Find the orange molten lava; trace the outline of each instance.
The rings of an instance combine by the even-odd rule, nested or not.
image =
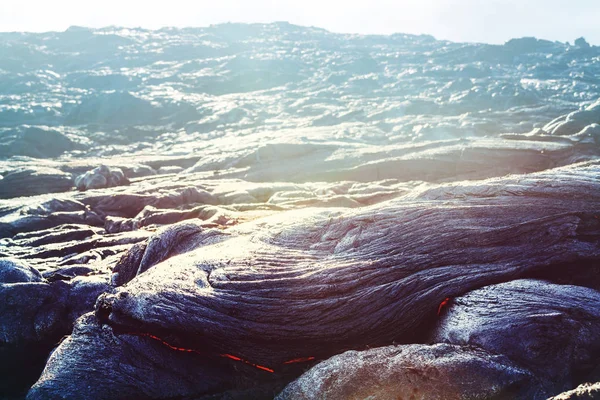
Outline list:
[[[130,333],[128,334],[147,337],[157,341],[171,349],[182,352],[195,353],[201,355],[202,353],[198,351],[193,349],[185,348],[174,346],[170,344],[162,339],[154,335],[147,333]],[[258,369],[272,373],[276,372],[272,369],[261,365],[255,364],[251,362],[230,354],[221,354],[218,356],[225,358],[244,363],[252,366]]]
[[[443,309],[448,305],[452,298],[448,297],[441,302],[438,308],[437,315],[440,316]]]
[[[284,364],[290,364],[297,363],[306,362],[310,361],[315,360],[315,357],[306,357],[302,358],[298,358],[286,361]]]
[[[274,370],[267,367],[252,363],[239,357],[228,354],[220,354],[221,357],[228,358],[235,361],[239,361],[245,363],[254,367],[258,369],[266,371],[274,374]]]
[[[171,349],[177,351],[191,353],[195,353],[201,355],[203,354],[198,351],[193,349],[185,348],[174,346],[160,338],[154,335],[147,333],[127,333],[127,334],[147,337],[157,341]],[[230,354],[219,354],[220,357],[227,358],[234,361],[241,362],[247,364],[256,368],[267,372],[274,373],[274,370],[265,366],[260,365]],[[283,364],[291,364],[312,361],[316,358],[311,356],[309,357],[305,357],[292,359],[284,362]],[[438,313],[438,315],[441,310],[442,306],[446,304],[450,300],[448,297],[440,306]]]

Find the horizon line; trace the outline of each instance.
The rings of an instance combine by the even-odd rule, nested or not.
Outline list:
[[[504,45],[512,40],[519,39],[528,39],[532,38],[539,41],[543,41],[570,46],[574,46],[575,40],[584,39],[591,47],[599,47],[590,42],[583,36],[573,39],[573,44],[569,41],[563,42],[559,40],[553,40],[535,36],[527,36],[513,37],[501,43],[496,43],[480,41],[457,41],[449,39],[438,38],[431,34],[425,33],[407,33],[403,32],[383,33],[340,32],[312,25],[305,25],[295,24],[288,21],[278,20],[280,21],[262,22],[240,22],[230,21],[211,24],[207,26],[179,25],[167,25],[155,28],[139,26],[113,25],[106,25],[101,27],[97,27],[73,24],[62,30],[16,30],[6,31],[0,30],[0,34],[40,34],[63,33],[76,29],[83,29],[92,31],[96,31],[110,29],[117,29],[140,30],[155,32],[166,30],[207,29],[219,26],[228,25],[280,25],[284,24],[306,29],[316,29],[330,34],[339,35],[347,35],[363,37],[375,36],[376,37],[389,37],[399,35],[418,37],[429,37],[437,41],[464,44]]]

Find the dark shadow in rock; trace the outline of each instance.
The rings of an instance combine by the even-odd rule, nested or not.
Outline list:
[[[85,266],[70,266],[66,267],[56,268],[43,272],[43,277],[49,282],[53,282],[59,280],[70,280],[78,276],[85,276],[93,274],[97,272],[97,270],[93,268]]]
[[[0,339],[0,393],[19,393],[34,383],[42,370],[50,350],[57,345],[61,337],[70,333],[75,320],[84,313],[92,310],[97,297],[110,289],[106,278],[98,277],[78,277],[69,282],[59,281],[48,284],[37,271],[21,262],[9,260],[0,260],[0,276],[3,280],[0,284]]]
[[[27,385],[31,385],[35,380],[41,371],[50,349],[55,346],[61,337],[69,332],[66,319],[67,310],[68,288],[66,284],[50,284],[42,282],[26,283],[0,284],[0,330],[2,334],[0,344],[0,357],[2,361],[0,368],[0,392],[7,393],[23,390]]]

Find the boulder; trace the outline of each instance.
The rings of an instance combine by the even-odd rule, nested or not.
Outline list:
[[[75,178],[75,185],[79,191],[83,191],[91,189],[95,189],[111,187],[129,184],[129,180],[125,176],[123,172],[120,168],[110,168],[106,165],[102,165]]]
[[[547,395],[543,383],[539,382],[532,373],[515,364],[507,357],[493,354],[468,346],[455,346],[446,344],[424,345],[391,346],[361,351],[349,351],[333,357],[316,365],[286,387],[275,399],[280,400],[361,399],[383,400],[394,399],[435,400],[460,399],[521,399],[525,400],[546,399]]]
[[[441,319],[433,334],[432,341],[437,342],[476,346],[495,354],[504,354],[519,365],[535,373],[535,375],[552,383],[552,395],[567,390],[584,381],[600,362],[600,292],[593,289],[577,286],[552,284],[544,281],[527,279],[513,281],[481,288],[451,300],[442,311]]]

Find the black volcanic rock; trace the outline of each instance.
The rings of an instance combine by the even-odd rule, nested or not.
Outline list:
[[[0,157],[8,157],[17,155],[41,158],[48,158],[57,157],[65,153],[81,147],[61,132],[47,127],[26,126],[22,126],[12,130],[4,131],[0,131]]]
[[[519,365],[531,371],[538,377],[552,383],[553,394],[569,389],[588,377],[598,364],[597,356],[600,352],[600,293],[595,290],[578,286],[558,285],[536,280],[517,280],[485,287],[451,300],[433,334],[432,341],[464,345],[476,346],[495,354],[504,354]]]
[[[91,314],[87,314],[78,321],[72,334],[51,354],[44,374],[27,395],[27,400],[73,399],[113,399],[117,400],[174,398],[219,399],[272,398],[282,386],[281,378],[243,363],[225,357],[205,355],[200,352],[178,351],[161,341],[148,336],[116,331],[110,327],[102,324]],[[58,379],[52,378],[53,373],[57,375]]]
[[[600,225],[594,215],[600,212],[598,165],[593,163],[535,174],[456,185],[443,185],[357,211],[315,210],[243,224],[210,240],[210,230],[199,230],[192,225],[178,224],[153,237],[145,246],[136,246],[120,261],[115,282],[122,285],[113,293],[100,296],[94,310],[99,323],[122,340],[131,335],[149,338],[178,353],[177,349],[210,358],[224,357],[289,380],[316,362],[347,350],[426,340],[440,315],[440,304],[476,288],[538,274],[553,279],[586,273],[600,257]],[[73,378],[95,368],[91,349],[96,339],[86,339],[76,332],[69,345],[61,345],[30,396],[57,398],[63,386],[65,395],[75,396],[83,390]],[[575,367],[564,364],[565,371],[554,373],[553,364],[539,366],[517,358],[541,383],[530,390],[553,394],[567,386]],[[567,329],[563,335],[530,336],[530,347],[543,349],[580,343],[593,351],[593,345]],[[111,390],[132,390],[128,396],[164,397],[182,395],[175,389],[132,387],[122,378],[99,377],[111,383]],[[504,327],[528,317],[526,305],[535,303],[535,293],[520,300],[525,304],[523,314],[508,311]],[[552,301],[573,310],[574,318],[590,319],[573,307],[584,307],[584,299],[569,305],[570,291]],[[231,376],[221,390],[238,390],[237,381],[248,379],[246,368]],[[203,380],[189,390],[197,396],[208,393]],[[592,300],[598,294],[592,289],[574,288],[572,293],[583,292]],[[139,365],[128,372],[134,382],[144,369]],[[110,358],[131,353],[120,345]],[[592,351],[589,359],[573,359],[588,363],[597,361]],[[559,378],[558,389],[545,380]],[[500,340],[504,332],[490,327]],[[168,375],[180,367],[168,367],[164,373]],[[91,385],[94,379],[81,381],[80,385]],[[511,354],[510,348],[494,349]],[[202,373],[204,367],[197,366],[196,373]],[[93,398],[103,398],[100,391]]]
[[[39,282],[43,279],[41,274],[35,269],[21,261],[8,258],[0,258],[0,283],[6,284],[22,282]]]
[[[105,278],[81,277],[68,282],[61,281],[49,282],[42,278],[38,271],[22,263],[7,259],[0,259],[0,326],[0,356],[3,361],[0,367],[0,393],[16,393],[25,389],[35,381],[43,367],[50,350],[57,345],[61,337],[71,332],[75,320],[93,308],[96,298],[110,289]]]

